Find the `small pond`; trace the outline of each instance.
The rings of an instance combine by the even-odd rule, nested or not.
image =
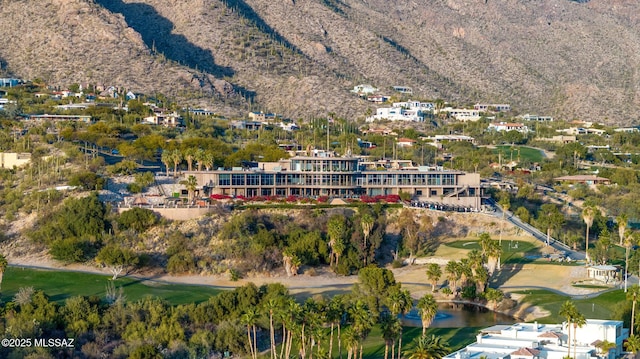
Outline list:
[[[473,327],[487,327],[498,324],[512,324],[517,322],[514,318],[503,314],[493,312],[483,307],[467,304],[445,303],[440,303],[438,307],[438,311],[434,320],[429,328],[450,328]],[[421,321],[417,309],[414,309],[403,318],[403,323],[408,326],[421,326]]]

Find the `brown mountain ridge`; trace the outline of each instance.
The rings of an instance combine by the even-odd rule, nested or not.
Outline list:
[[[392,85],[412,86],[416,98],[441,99],[467,104],[478,102],[510,102],[518,111],[620,124],[637,123],[640,110],[640,2],[632,0],[594,0],[587,2],[563,0],[395,0],[170,0],[0,0],[0,20],[4,23],[0,40],[0,58],[13,75],[29,79],[38,78],[63,86],[74,82],[123,86],[142,93],[162,92],[231,115],[252,109],[278,112],[294,118],[332,113],[357,118],[374,106],[347,92],[356,84],[369,83],[388,92]]]

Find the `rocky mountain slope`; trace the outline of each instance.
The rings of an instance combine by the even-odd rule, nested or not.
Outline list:
[[[511,102],[521,113],[534,112],[563,117],[629,124],[640,119],[640,2],[633,0],[594,0],[587,2],[563,0],[422,0],[182,0],[169,2],[158,0],[0,0],[0,19],[4,25],[0,43],[0,58],[15,75],[27,78],[39,77],[53,83],[89,82],[122,85],[140,92],[160,91],[203,103],[220,111],[256,109],[280,112],[292,117],[305,117],[331,112],[356,118],[373,106],[347,92],[356,84],[368,82],[384,90],[394,85],[412,86],[416,97],[462,102]]]

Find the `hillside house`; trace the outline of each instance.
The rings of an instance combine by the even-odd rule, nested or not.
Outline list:
[[[167,114],[154,114],[153,116],[145,117],[142,122],[146,124],[156,125],[160,125],[165,127],[169,127],[173,128],[178,127],[184,127],[184,122],[181,116],[180,116],[175,112]]]
[[[0,168],[11,169],[15,167],[20,167],[30,163],[31,159],[31,153],[20,153],[4,152],[0,152]]]
[[[478,103],[474,105],[474,110],[485,112],[506,112],[511,111],[511,106],[508,104],[486,104]]]
[[[526,114],[520,117],[525,121],[547,122],[551,122],[554,120],[553,117],[549,116],[543,116]]]
[[[490,123],[487,129],[491,131],[505,132],[512,131],[516,131],[525,134],[529,132],[529,128],[526,125],[519,123],[498,122],[500,123]]]
[[[576,183],[588,185],[599,185],[597,184],[610,185],[610,179],[602,177],[599,177],[595,175],[573,175],[571,176],[566,176],[558,177],[554,179],[557,182]]]
[[[412,147],[416,142],[415,140],[406,138],[399,138],[396,143],[398,147]]]
[[[472,121],[476,121],[480,120],[481,116],[480,115],[480,111],[473,109],[461,109],[449,107],[440,110],[439,112],[446,113],[448,114],[448,116],[462,122]]]
[[[406,94],[412,94],[413,92],[411,87],[403,86],[393,86],[393,90],[399,93]]]
[[[390,96],[382,95],[371,95],[367,97],[367,101],[375,103],[384,103],[390,100]]]
[[[432,103],[424,103],[417,101],[410,101],[404,102],[397,102],[392,104],[392,107],[388,107],[378,108],[376,111],[376,115],[371,116],[366,119],[367,122],[372,122],[378,120],[400,121],[411,122],[423,122],[426,113],[432,110],[434,106]]]
[[[248,116],[250,120],[254,121],[265,122],[271,122],[275,121],[283,119],[282,118],[282,116],[274,113],[254,112],[250,112]]]
[[[376,93],[379,89],[372,86],[373,85],[367,84],[359,84],[361,85],[354,86],[353,90],[350,92],[355,93],[361,95],[366,95]]]
[[[0,78],[0,87],[14,87],[19,85],[23,83],[24,82],[20,79],[14,78]]]

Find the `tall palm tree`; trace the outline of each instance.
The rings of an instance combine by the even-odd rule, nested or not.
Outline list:
[[[571,344],[571,336],[570,327],[572,323],[578,312],[576,307],[574,303],[570,301],[565,301],[559,310],[558,315],[564,317],[567,323],[567,333],[568,337],[567,342],[568,351],[567,353],[567,357],[570,357]]]
[[[276,358],[275,330],[274,323],[274,313],[279,309],[279,304],[276,298],[271,298],[265,302],[265,309],[269,317],[270,333],[271,358]]]
[[[442,340],[442,337],[438,337],[434,335],[427,337],[425,334],[420,337],[415,339],[415,345],[413,349],[409,352],[409,359],[441,359],[449,353],[450,349],[449,344]]]
[[[346,230],[346,225],[344,217],[337,215],[333,215],[329,220],[327,224],[327,233],[329,237],[329,245],[331,248],[330,266],[332,266],[335,258],[335,265],[337,266],[340,257],[345,248],[344,239],[345,234]]]
[[[619,241],[619,245],[622,246],[624,241],[626,231],[628,224],[628,216],[624,213],[616,217],[616,221],[618,226],[618,231],[620,239]]]
[[[588,252],[589,246],[589,232],[590,228],[593,224],[595,218],[596,212],[595,208],[591,206],[588,206],[583,209],[582,213],[582,217],[586,225],[585,245],[585,249],[586,257],[587,262],[590,262],[589,251]]]
[[[438,281],[442,275],[442,271],[439,264],[435,263],[430,263],[428,266],[426,271],[426,275],[432,286],[432,291],[434,291]]]
[[[417,307],[421,318],[422,324],[422,330],[423,336],[426,335],[426,329],[432,322],[436,315],[437,311],[437,303],[434,298],[431,294],[427,294],[418,301]]]
[[[509,210],[511,204],[510,201],[510,197],[508,193],[504,192],[499,202],[499,204],[502,209],[502,221],[500,230],[499,241],[500,246],[501,246],[502,240],[502,234],[505,222],[506,222],[505,218],[506,214]]]
[[[351,320],[351,326],[358,335],[359,337],[360,350],[359,353],[361,359],[363,354],[362,341],[366,338],[373,327],[375,323],[376,319],[372,316],[370,311],[367,305],[361,300],[357,300],[356,302],[352,304],[348,310],[348,313]]]
[[[340,295],[332,297],[326,308],[327,313],[326,314],[327,319],[330,323],[331,327],[330,332],[330,336],[328,357],[332,358],[333,343],[334,337],[334,328],[337,324],[339,347],[340,347],[340,334],[341,320],[345,309],[344,298]],[[339,354],[340,358],[342,357],[341,352],[341,347],[339,349]]]
[[[381,317],[381,334],[385,343],[385,351],[384,358],[388,359],[389,355],[389,347],[395,348],[395,342],[398,337],[402,332],[402,327],[399,320],[396,316],[391,315],[387,313],[383,313]]]
[[[364,265],[367,266],[368,252],[367,241],[372,229],[375,222],[374,218],[371,214],[364,212],[360,218],[360,223],[362,228],[364,244]]]
[[[192,165],[195,158],[195,149],[191,148],[185,148],[183,151],[183,156],[186,161],[187,161],[188,171],[192,171]]]
[[[631,300],[632,302],[632,311],[631,320],[630,335],[632,336],[634,335],[635,319],[635,311],[636,305],[638,298],[640,295],[640,286],[636,285],[632,285],[627,293],[627,300]]]
[[[445,269],[445,273],[447,274],[447,278],[449,285],[449,286],[453,293],[455,293],[457,289],[457,282],[460,277],[459,263],[454,260],[451,260],[446,264]]]
[[[172,164],[172,159],[171,152],[167,151],[168,150],[163,150],[161,156],[161,162],[165,165],[167,178],[169,175],[169,166],[171,162]]]
[[[488,267],[489,273],[491,276],[495,271],[496,267],[500,266],[501,249],[501,245],[490,237],[490,236],[486,231],[480,235],[480,245],[482,249],[482,255],[485,259]]]
[[[411,295],[409,291],[405,289],[401,289],[398,287],[394,287],[389,293],[387,306],[390,310],[392,314],[397,317],[399,315],[404,315],[408,314],[411,310],[413,306],[413,301]],[[402,345],[402,326],[401,331],[399,336],[398,345],[398,359],[399,359],[401,355]],[[393,348],[392,350],[392,359],[393,357]]]
[[[206,152],[203,148],[199,148],[195,150],[194,154],[194,158],[197,163],[197,170],[200,171],[202,170],[202,167],[206,160]]]
[[[177,175],[177,169],[178,165],[182,162],[183,158],[182,154],[179,149],[174,149],[171,153],[171,159],[174,165],[174,177],[178,176]]]
[[[213,168],[215,159],[214,153],[210,151],[205,151],[202,160],[204,166],[207,171],[211,170]]]
[[[248,345],[250,349],[250,354],[253,359],[257,358],[257,350],[256,327],[256,323],[259,316],[257,308],[253,307],[249,307],[242,316],[241,319],[242,324],[246,325],[247,329],[247,333]],[[251,334],[253,329],[253,338]]]
[[[8,262],[4,255],[0,254],[0,289],[3,277],[5,271],[8,266]]]
[[[574,358],[576,358],[576,347],[577,341],[576,332],[578,327],[582,327],[587,324],[586,323],[586,319],[583,314],[579,312],[576,309],[575,315],[573,319],[574,337],[574,341],[573,345],[574,349]]]
[[[634,238],[633,233],[629,230],[628,229],[625,233],[624,237],[625,257],[625,270],[624,277],[625,275],[624,282],[624,291],[626,294],[628,287],[627,289],[628,273],[628,265],[629,255],[631,248],[634,243]]]
[[[179,182],[180,184],[185,186],[188,192],[188,196],[189,202],[193,201],[196,189],[198,184],[197,181],[196,177],[192,175],[189,175],[187,179]]]

